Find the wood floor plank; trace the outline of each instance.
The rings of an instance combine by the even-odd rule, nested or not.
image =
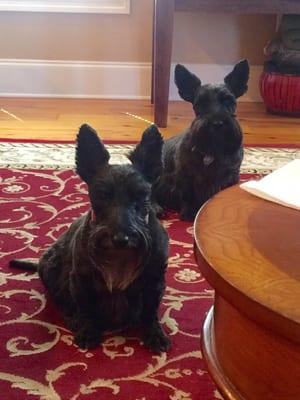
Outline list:
[[[0,138],[24,139],[67,140],[73,140],[80,125],[87,122],[97,129],[102,138],[108,140],[138,140],[142,132],[153,119],[153,108],[149,101],[129,100],[68,99],[5,98],[0,98]],[[300,145],[300,119],[290,117],[274,115],[267,113],[262,103],[249,103],[241,102],[238,106],[238,117],[243,129],[245,144],[274,144],[283,143]],[[171,102],[169,109],[169,120],[168,127],[160,130],[165,137],[171,137],[189,126],[193,117],[193,112],[190,104],[183,102]]]

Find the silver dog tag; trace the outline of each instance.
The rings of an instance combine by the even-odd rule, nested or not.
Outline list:
[[[214,161],[214,157],[207,155],[205,155],[203,159],[203,161],[204,165],[208,166]]]

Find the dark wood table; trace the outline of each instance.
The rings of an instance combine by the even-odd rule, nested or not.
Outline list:
[[[169,88],[172,47],[173,29],[174,11],[196,11],[209,12],[232,13],[238,13],[242,14],[249,13],[258,14],[263,13],[267,14],[300,13],[300,0],[155,0],[154,11],[153,43],[152,66],[152,93],[151,98],[154,105],[154,119],[156,124],[160,127],[167,127]]]
[[[215,290],[215,299],[214,306],[207,315],[202,332],[202,349],[210,374],[226,400],[293,400],[300,399],[300,212],[256,197],[235,186],[219,193],[204,206],[197,216],[195,222],[195,253],[198,264],[204,276]]]

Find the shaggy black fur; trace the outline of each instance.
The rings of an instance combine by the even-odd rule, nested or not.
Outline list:
[[[161,162],[160,156],[153,159],[151,149],[155,148],[160,154],[163,141],[156,127],[152,126],[146,130],[136,152],[143,154],[143,162],[123,165],[109,165],[109,153],[93,129],[87,125],[82,125],[77,138],[76,161],[77,174],[87,183],[92,210],[74,222],[70,227],[42,256],[37,265],[20,260],[11,260],[11,266],[32,270],[36,267],[45,286],[62,312],[67,325],[74,333],[76,344],[82,348],[91,348],[100,344],[103,332],[133,325],[141,325],[143,330],[143,340],[145,345],[155,352],[167,351],[171,343],[159,323],[157,313],[165,286],[164,276],[168,257],[168,236],[152,209],[150,200],[153,171],[159,170]]]
[[[236,65],[232,71],[225,78],[223,84],[213,85],[201,85],[201,80],[181,65],[177,65],[175,71],[175,81],[181,97],[192,104],[196,116],[190,127],[184,132],[165,141],[163,149],[163,168],[161,176],[154,186],[153,191],[155,198],[164,209],[173,209],[179,211],[182,219],[187,220],[193,220],[201,205],[220,190],[237,183],[239,179],[240,167],[243,157],[242,132],[235,115],[236,107],[236,98],[244,94],[247,90],[247,84],[249,76],[249,66],[247,60],[243,60]]]

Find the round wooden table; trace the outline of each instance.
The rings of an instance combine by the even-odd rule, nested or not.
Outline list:
[[[215,290],[215,298],[214,305],[207,315],[202,331],[202,348],[209,372],[225,399],[236,400],[300,400],[300,212],[256,197],[235,186],[221,192],[202,207],[195,220],[195,253],[198,264],[204,276]]]

